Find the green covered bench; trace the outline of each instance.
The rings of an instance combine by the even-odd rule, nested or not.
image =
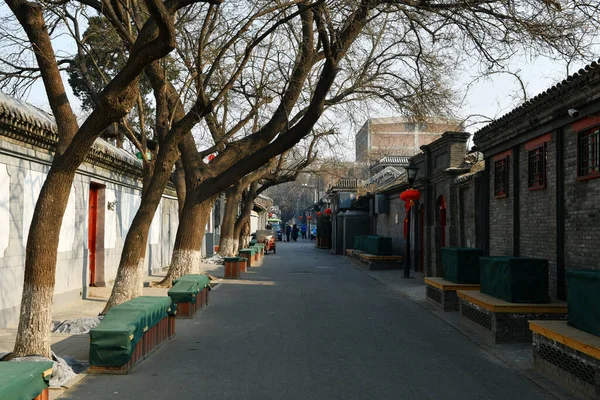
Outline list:
[[[449,248],[447,247],[442,249],[443,278],[448,281],[457,284],[480,284],[480,270],[479,259],[484,256],[483,250],[474,248]]]
[[[246,259],[241,257],[225,257],[224,260],[225,263],[224,276],[225,279],[236,279],[240,278],[240,272],[246,272]]]
[[[144,358],[157,347],[175,334],[174,315],[176,311],[170,297],[142,296],[116,306],[112,307],[99,325],[90,331],[90,373],[110,373],[125,374],[136,363]]]
[[[239,257],[245,258],[247,261],[247,267],[257,266],[254,260],[256,251],[256,249],[252,247],[249,248],[241,249],[239,252]]]
[[[53,362],[49,361],[35,362],[14,361],[16,362],[0,362],[0,399],[5,400],[44,400],[48,399],[48,386],[50,378],[52,374]]]
[[[549,303],[548,261],[544,259],[513,257],[479,257],[481,292],[494,297],[513,303]]]
[[[208,292],[210,289],[210,278],[202,274],[189,274],[181,277],[173,282],[173,287],[168,291],[168,295],[176,306],[176,316],[180,318],[193,318],[197,311],[201,309],[204,305],[208,305]]]

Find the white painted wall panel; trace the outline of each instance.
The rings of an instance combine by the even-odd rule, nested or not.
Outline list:
[[[130,227],[133,219],[139,207],[141,200],[139,193],[132,194],[130,193],[122,193],[121,197],[122,229],[122,237],[125,238]]]
[[[28,234],[29,232],[36,203],[42,187],[47,175],[46,173],[42,172],[28,170],[26,171],[23,186],[24,199],[23,204],[23,245],[26,246]]]
[[[115,202],[117,198],[115,190],[109,189],[105,189],[105,194],[106,204],[104,205],[105,209],[105,249],[111,249],[116,247],[117,239],[117,214],[118,210],[116,207],[112,210],[107,209],[107,204]]]
[[[76,221],[82,218],[86,218],[86,214],[80,215],[81,210],[76,210],[75,204],[77,195],[75,188],[72,185],[69,197],[68,202],[61,227],[60,235],[59,239],[58,252],[72,251],[76,228]]]
[[[2,257],[9,244],[9,236],[10,216],[10,177],[8,173],[6,164],[0,164],[0,257]]]
[[[162,223],[162,206],[163,208],[162,201],[157,208],[153,219],[150,227],[149,238],[149,244],[158,244],[160,240],[160,235]]]

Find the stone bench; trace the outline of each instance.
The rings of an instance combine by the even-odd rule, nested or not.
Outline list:
[[[567,303],[558,301],[537,304],[533,303],[512,303],[472,290],[460,290],[456,292],[459,299],[460,322],[480,335],[483,339],[492,344],[525,343],[531,342],[532,338],[528,323],[529,320],[565,320],[567,316]]]
[[[224,267],[224,279],[240,279],[240,272],[246,272],[246,258],[238,257],[227,257],[223,259],[225,263]]]
[[[425,277],[424,281],[426,285],[426,299],[431,303],[440,308],[445,312],[452,311],[459,311],[459,299],[457,295],[457,291],[462,290],[475,290],[479,291],[481,285],[477,284],[459,284],[451,282],[440,277]]]
[[[244,258],[247,260],[247,267],[249,268],[258,266],[256,261],[255,260],[255,256],[256,250],[253,248],[246,248],[239,251],[239,257]]]
[[[557,381],[579,395],[588,398],[600,399],[600,337],[593,335],[570,326],[564,321],[530,321],[529,326],[533,334],[533,353],[535,369],[549,376],[553,381]]]
[[[377,255],[369,254],[359,250],[347,249],[346,252],[347,255],[358,260],[366,269],[371,270],[376,270],[399,269],[403,268],[403,263],[402,265],[403,257],[402,256],[394,255]]]
[[[168,295],[176,308],[176,318],[193,318],[196,313],[208,304],[208,293],[210,289],[210,280],[207,275],[199,274],[187,274],[174,281],[173,287],[168,291]]]
[[[100,324],[90,331],[90,373],[113,374],[127,374],[134,365],[147,357],[159,346],[175,335],[175,327],[174,318],[175,310],[170,297],[142,296],[111,308]]]
[[[48,386],[52,373],[53,365],[52,361],[33,362],[31,361],[16,361],[12,362],[0,362],[0,399],[20,399],[49,400]]]

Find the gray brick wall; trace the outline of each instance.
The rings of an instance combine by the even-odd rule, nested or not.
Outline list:
[[[528,152],[523,145],[519,151],[520,163],[520,236],[519,240],[521,256],[547,259],[549,263],[549,279],[550,295],[556,298],[556,271],[557,267],[556,256],[556,167],[556,143],[552,141],[546,144],[546,189],[529,190],[528,183]]]
[[[459,187],[459,221],[458,225],[459,239],[459,246],[475,248],[477,243],[476,230],[476,221],[475,216],[476,210],[474,181],[470,180],[469,182]]]
[[[403,223],[404,217],[405,215],[404,202],[399,199],[399,194],[397,195],[393,195],[391,199],[389,199],[389,213],[376,215],[377,221],[377,229],[376,234],[392,238],[392,250],[393,254],[404,254]],[[398,215],[398,223],[396,223],[396,215]]]
[[[508,168],[508,179],[509,185],[507,197],[495,199],[494,194],[494,167],[495,163],[493,158],[491,164],[491,170],[485,172],[490,174],[490,256],[504,256],[513,255],[513,184],[512,174],[513,174],[513,155],[509,157]]]
[[[584,180],[577,180],[577,134],[567,129],[564,134],[565,151],[564,155],[565,181],[565,264],[567,269],[600,269],[600,178]]]

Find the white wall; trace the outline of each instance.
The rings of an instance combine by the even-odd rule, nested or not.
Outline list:
[[[104,207],[104,219],[97,222],[103,226],[97,230],[104,233],[104,247],[96,252],[104,263],[105,280],[109,283],[115,279],[124,240],[141,201],[141,180],[88,164],[83,164],[75,176],[61,228],[57,259],[55,291],[55,304],[66,303],[79,298],[87,292],[89,281],[88,223],[89,219],[89,191],[91,182],[104,186],[98,207]],[[0,329],[17,323],[23,283],[26,242],[33,216],[35,205],[51,163],[51,156],[45,152],[32,150],[14,142],[5,141],[0,135]],[[169,264],[178,221],[176,199],[163,197],[150,228],[147,252],[147,272],[156,271]],[[108,204],[116,201],[115,210],[108,210]]]

